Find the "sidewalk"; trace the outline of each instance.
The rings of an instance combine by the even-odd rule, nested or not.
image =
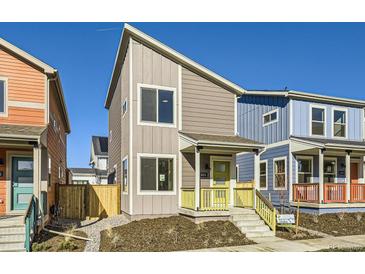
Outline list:
[[[317,251],[323,249],[333,248],[337,247],[340,248],[363,247],[365,246],[365,235],[351,235],[353,236],[330,237],[306,240],[302,240],[292,241],[287,240],[276,237],[270,237],[253,239],[257,244],[241,246],[229,247],[216,248],[208,249],[194,250],[192,251],[207,252],[296,252]]]

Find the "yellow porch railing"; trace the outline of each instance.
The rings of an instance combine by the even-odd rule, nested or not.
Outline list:
[[[181,191],[182,191],[181,196],[181,206],[182,208],[193,209],[194,211],[195,207],[195,189],[193,188],[182,188]]]
[[[271,229],[275,232],[276,230],[276,210],[273,206],[270,201],[265,198],[257,189],[256,192],[256,211],[258,214]]]
[[[201,188],[200,197],[200,210],[207,211],[224,210],[228,210],[229,194],[229,188],[217,187],[213,187],[215,188]]]
[[[234,206],[237,207],[248,207],[253,208],[254,204],[254,189],[252,188],[235,188],[233,189],[234,193]]]

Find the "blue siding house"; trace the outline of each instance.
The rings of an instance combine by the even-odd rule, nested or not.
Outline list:
[[[299,204],[302,211],[320,213],[342,211],[365,211],[365,182],[364,177],[365,135],[364,131],[365,123],[364,111],[365,101],[333,97],[295,91],[248,91],[237,100],[237,131],[240,136],[265,144],[266,148],[260,152],[260,179],[255,186],[280,209],[295,207]],[[238,166],[240,181],[249,181],[254,180],[255,168],[253,162],[254,154],[245,152],[237,155],[236,161]]]

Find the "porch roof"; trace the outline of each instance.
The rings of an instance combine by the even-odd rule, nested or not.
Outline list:
[[[350,140],[334,139],[317,138],[307,137],[303,137],[291,136],[290,138],[291,140],[301,142],[307,145],[311,145],[315,147],[322,148],[334,149],[345,150],[365,150],[365,142],[363,141],[354,141]]]
[[[41,136],[44,131],[45,131],[46,127],[31,126],[19,125],[0,125],[0,139],[7,139],[38,140]]]

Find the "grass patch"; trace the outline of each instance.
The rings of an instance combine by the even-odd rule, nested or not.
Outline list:
[[[100,251],[126,251],[133,252],[144,251],[148,252],[190,250],[197,249],[245,245],[254,243],[246,238],[244,234],[230,222],[226,221],[212,221],[199,224],[196,224],[184,217],[179,216],[166,218],[146,219],[132,222],[128,224],[108,229],[101,232],[101,238]]]

